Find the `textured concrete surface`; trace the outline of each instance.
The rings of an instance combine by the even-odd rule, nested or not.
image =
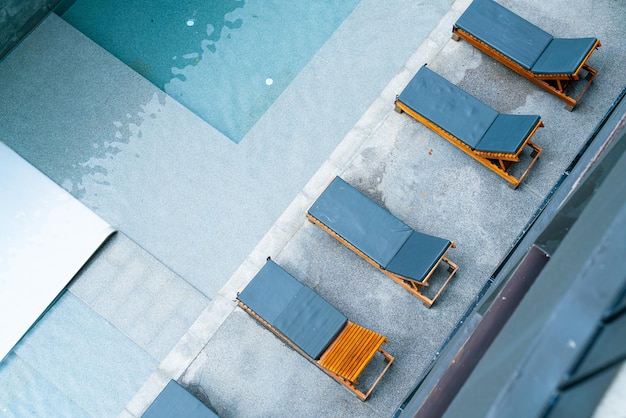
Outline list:
[[[287,179],[279,172],[235,171],[262,178],[258,184],[272,185],[254,198],[274,211],[259,222],[259,213],[232,214],[239,222],[235,233],[250,237],[247,245],[237,249],[242,258],[222,270],[234,274],[219,278],[210,293],[211,302],[164,358],[126,406],[121,417],[140,416],[171,378],[179,381],[223,417],[253,416],[391,416],[440,348],[445,339],[580,148],[626,82],[626,44],[619,33],[626,15],[626,4],[607,0],[589,3],[560,0],[540,3],[535,0],[501,0],[502,4],[557,36],[596,36],[604,44],[589,60],[600,72],[575,112],[564,111],[563,103],[463,42],[450,41],[451,27],[470,1],[456,0],[429,35],[418,39],[387,79],[374,86],[365,66],[352,88],[372,88],[374,96],[348,99],[334,107],[325,104],[319,89],[336,75],[330,90],[346,80],[335,73],[321,70],[324,59],[335,63],[360,53],[373,61],[397,57],[395,40],[411,43],[418,5],[408,13],[399,5],[364,1],[346,23],[346,29],[360,30],[353,41],[367,32],[368,25],[382,17],[398,21],[367,38],[382,55],[370,56],[364,41],[359,48],[336,47],[333,54],[316,57],[307,71],[294,81],[292,93],[286,93],[255,127],[253,136],[282,131],[286,138],[296,138],[310,131],[320,140],[333,124],[342,126],[334,144],[319,145],[314,142],[305,145],[306,159],[294,158],[294,167],[307,166],[289,173],[298,179]],[[260,268],[268,255],[327,299],[353,321],[388,336],[387,350],[397,359],[367,402],[362,402],[283,343],[236,306],[235,297]],[[415,229],[455,241],[458,247],[448,255],[461,269],[431,310],[303,217],[308,207],[337,173]],[[512,191],[502,179],[407,115],[393,112],[393,100],[423,63],[501,112],[540,114],[546,126],[533,138],[545,151],[519,189]],[[167,219],[185,219],[186,210],[203,203],[193,193],[178,196],[177,202],[186,202]],[[163,228],[166,245],[180,245],[187,223]],[[241,151],[237,159],[260,154],[273,161],[271,152],[252,140],[249,150]],[[10,135],[34,115],[13,113]],[[158,94],[141,99],[154,102],[154,109],[176,105]],[[286,180],[302,184],[289,196],[283,188]],[[172,150],[183,158],[194,159],[193,148]],[[147,223],[165,215],[138,211]],[[14,95],[4,102],[19,109],[25,104]],[[166,263],[183,278],[194,284],[193,276]],[[45,164],[44,153],[34,150],[35,163]],[[140,176],[137,184],[150,184],[156,177]],[[233,188],[231,193],[250,198],[245,189]],[[219,241],[215,247],[234,248],[231,241]],[[2,62],[0,68],[3,77],[11,67]],[[128,235],[151,252],[150,248],[128,231]],[[291,110],[295,109],[318,109],[309,114]],[[33,130],[27,137],[41,137],[41,131]],[[319,118],[319,125],[309,120],[312,113]],[[225,167],[233,161],[216,159]],[[191,245],[210,245],[186,240]]]

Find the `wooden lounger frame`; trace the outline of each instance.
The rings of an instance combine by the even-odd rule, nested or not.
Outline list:
[[[458,269],[457,265],[446,257],[448,251],[452,248],[457,248],[453,242],[440,259],[433,267],[421,283],[411,279],[394,273],[387,270],[381,266],[375,261],[317,219],[307,212],[306,216],[310,221],[318,226],[368,262],[400,285],[422,301],[429,308],[433,305],[452,278],[456,273]],[[428,281],[439,266],[444,261],[448,266],[449,275],[440,287],[434,297],[430,298],[421,292],[421,288],[430,286]]]
[[[519,64],[508,57],[477,38],[455,25],[452,30],[452,39],[456,41],[462,38],[475,47],[547,91],[564,101],[568,110],[573,110],[589,87],[592,81],[599,72],[595,69],[586,63],[594,50],[602,46],[598,39],[580,65],[573,74],[537,74],[523,67]],[[582,68],[587,72],[585,78],[588,82],[576,98],[567,95],[565,91],[572,81],[580,80]]]
[[[405,112],[426,126],[452,143],[485,166],[509,182],[512,189],[517,188],[532,167],[538,159],[543,150],[541,147],[530,141],[530,139],[535,133],[538,128],[544,126],[541,120],[533,129],[517,152],[513,154],[484,152],[473,150],[465,143],[436,124],[425,118],[401,102],[396,97],[395,104],[395,110],[399,113]],[[532,159],[526,167],[523,173],[518,178],[508,172],[509,168],[515,163],[520,162],[520,156],[526,146],[532,148],[531,155]]]
[[[238,300],[238,305],[263,325],[270,330],[291,347],[330,376],[356,395],[360,400],[365,401],[392,364],[395,358],[383,349],[382,344],[387,342],[387,338],[372,331],[348,321],[344,328],[322,355],[319,360],[315,360],[302,350],[245,304]],[[377,352],[382,354],[387,365],[365,393],[357,388],[359,375],[367,366]]]

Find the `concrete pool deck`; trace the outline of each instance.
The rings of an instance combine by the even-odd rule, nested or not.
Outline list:
[[[571,113],[556,99],[463,42],[450,41],[451,26],[470,1],[456,0],[429,35],[424,37],[383,84],[374,88],[375,97],[317,110],[326,127],[307,125],[307,113],[270,113],[260,126],[266,135],[279,120],[287,138],[320,128],[311,138],[321,137],[345,112],[358,110],[358,115],[336,142],[315,150],[317,143],[309,144],[305,155],[316,155],[303,170],[293,171],[304,186],[292,196],[281,196],[280,185],[283,179],[272,173],[246,173],[264,177],[255,187],[269,186],[257,206],[272,205],[275,217],[236,212],[229,215],[240,222],[237,233],[257,236],[250,248],[239,249],[244,263],[234,263],[234,274],[219,278],[202,292],[192,290],[204,281],[169,263],[167,269],[133,242],[142,241],[140,232],[121,230],[79,275],[69,290],[96,307],[107,318],[118,312],[116,326],[160,363],[127,405],[120,416],[140,416],[171,378],[179,381],[222,416],[391,416],[451,331],[626,83],[626,45],[620,32],[626,13],[626,5],[608,2],[587,3],[558,0],[543,5],[531,0],[501,3],[559,36],[596,36],[604,43],[589,62],[600,71],[578,108]],[[262,266],[267,255],[323,296],[353,321],[388,336],[387,349],[397,360],[367,402],[363,403],[235,307],[235,296]],[[431,310],[306,220],[303,214],[330,180],[339,174],[415,229],[454,240],[458,246],[449,257],[461,267],[457,275]],[[427,62],[429,67],[501,112],[540,114],[546,126],[533,138],[545,151],[518,191],[510,189],[504,181],[410,117],[393,112],[393,101],[420,66]],[[4,95],[1,139],[29,128],[28,136],[40,137],[57,124],[72,123],[58,118],[45,122],[33,113],[36,102],[18,99],[10,86],[26,82],[12,72],[21,63],[12,55],[0,63],[4,83]],[[123,104],[121,108],[141,108],[146,120],[161,107],[174,107],[178,122],[200,127],[196,121],[164,96],[148,97],[153,109],[139,103]],[[171,318],[187,315],[178,327],[168,327],[166,319],[142,314],[141,304],[158,303],[170,297]],[[46,148],[32,150],[33,164],[54,178],[55,164],[47,161]],[[136,284],[118,287],[125,297],[120,299],[101,280],[112,276],[117,283],[133,278]],[[309,81],[300,85],[301,92],[286,102],[317,94],[319,83]],[[175,225],[164,231],[165,244],[173,246],[185,241]],[[363,3],[361,12],[372,22],[382,13],[375,2]],[[135,181],[157,189],[155,169],[146,176]],[[267,152],[259,142],[236,158]],[[201,148],[190,147],[169,161],[183,160]],[[204,205],[192,193],[179,206]],[[183,220],[186,214],[183,207],[180,212],[155,214],[155,218],[169,216]],[[149,288],[156,275],[173,286]],[[200,270],[212,263],[191,258],[188,262]],[[394,46],[379,38],[379,47],[388,47],[387,56],[394,56]],[[131,117],[118,128],[138,131]],[[352,88],[367,85],[370,74],[365,73]],[[395,39],[412,37],[408,24]],[[246,196],[246,190],[225,190],[221,193]],[[210,245],[227,252],[230,246],[219,242]],[[119,311],[124,306],[134,305],[133,314]],[[156,125],[153,130],[170,132],[167,125]],[[149,335],[146,330],[171,330],[162,334]],[[338,48],[331,57],[347,57]],[[138,87],[149,89],[138,76]],[[317,98],[311,105],[320,106],[325,102]],[[399,7],[395,15],[408,19]],[[143,261],[132,266],[126,258]],[[315,82],[319,69],[310,69]],[[28,153],[29,144],[23,143],[23,153]],[[134,202],[124,202],[132,212]],[[88,128],[98,133],[99,124]],[[304,164],[297,158],[294,167]],[[229,161],[221,161],[227,171]]]
[[[457,1],[446,15],[380,95],[225,286],[211,307],[201,316],[188,339],[184,339],[135,399],[128,406],[128,412],[136,415],[172,376],[186,385],[222,416],[391,416],[447,336],[582,145],[626,82],[619,69],[626,58],[625,46],[610,24],[599,28],[595,22],[624,19],[625,7],[581,10],[573,6],[560,23],[553,20],[562,4],[545,5],[543,28],[560,36],[575,36],[571,29],[598,37],[604,45],[590,60],[605,77],[597,79],[575,112],[566,112],[562,103],[483,55],[467,44],[450,41],[450,27],[470,1]],[[261,267],[268,255],[341,309],[352,320],[384,333],[389,339],[388,350],[397,360],[366,404],[359,401],[234,306],[234,297]],[[392,282],[304,219],[304,213],[334,175],[341,175],[418,230],[455,240],[458,246],[449,257],[461,266],[459,274],[430,311]],[[410,118],[393,112],[393,100],[423,63],[502,112],[541,115],[547,127],[536,133],[535,141],[545,149],[541,159],[519,190],[511,190],[506,183],[451,145]],[[188,366],[175,355],[205,344]],[[518,2],[516,11],[522,15],[536,16],[536,4]],[[206,334],[195,343],[201,329]]]

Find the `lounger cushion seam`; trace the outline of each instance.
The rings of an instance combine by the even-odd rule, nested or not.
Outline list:
[[[323,298],[307,286],[303,286],[281,313],[274,323],[275,328],[306,353],[313,359],[318,359],[339,334],[347,323],[347,318]]]

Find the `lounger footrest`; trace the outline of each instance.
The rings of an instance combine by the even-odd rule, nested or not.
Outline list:
[[[444,256],[438,262],[433,268],[426,279],[422,282],[417,282],[391,272],[385,272],[388,276],[403,287],[412,294],[422,301],[429,309],[435,302],[454,276],[458,270],[458,265],[453,262]],[[434,296],[430,297],[422,291],[422,287],[430,286],[429,285],[428,281],[437,268],[442,264],[440,263],[446,263],[448,266],[448,275],[443,284],[440,285]],[[450,249],[455,247],[453,243],[451,244]]]
[[[318,362],[319,366],[338,380],[344,380],[346,385],[362,400],[366,399],[395,359],[380,347],[387,342],[386,337],[348,321],[348,323],[342,332],[321,357]],[[378,351],[385,357],[387,364],[378,377],[366,392],[357,389],[358,378]]]
[[[348,323],[342,332],[321,357],[319,363],[321,366],[351,382],[358,384],[358,377],[383,344],[387,342],[386,337],[351,322]]]

